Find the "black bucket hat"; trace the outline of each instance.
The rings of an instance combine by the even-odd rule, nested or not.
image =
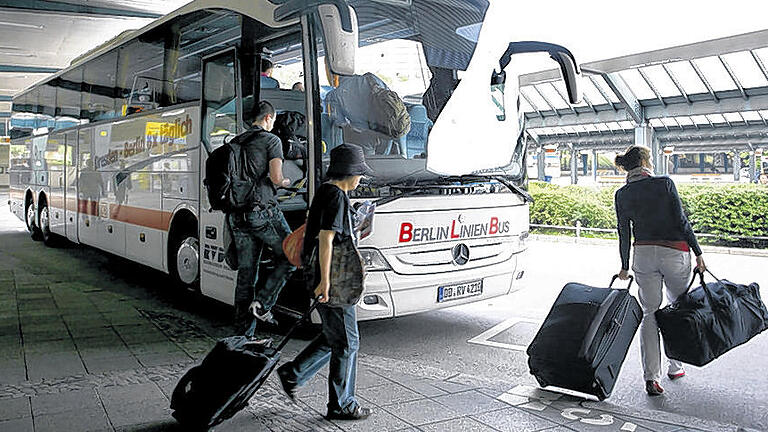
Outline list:
[[[330,155],[330,164],[327,173],[328,175],[341,176],[364,175],[372,175],[373,171],[365,162],[364,153],[362,147],[352,144],[342,144],[331,150]]]

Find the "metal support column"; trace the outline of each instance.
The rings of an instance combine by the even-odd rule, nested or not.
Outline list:
[[[672,173],[675,174],[679,173],[678,172],[679,166],[679,155],[675,154],[672,156],[673,160],[673,169]]]
[[[543,147],[539,147],[537,150],[537,179],[540,181],[545,181],[546,153]]]
[[[588,155],[586,154],[581,154],[582,168],[582,175],[584,176],[588,175]]]
[[[598,152],[595,148],[592,151],[592,174],[594,182],[597,183],[597,179],[598,175],[597,174],[599,166],[598,156]]]
[[[572,147],[571,149],[570,166],[570,170],[571,184],[576,185],[578,182],[578,175],[577,171],[578,165],[578,150]]]
[[[757,160],[756,153],[753,149],[749,154],[750,154],[749,163],[749,182],[752,183],[754,182],[756,174],[757,174]]]
[[[741,162],[740,151],[738,150],[733,150],[733,171],[734,181],[738,182],[740,180]]]

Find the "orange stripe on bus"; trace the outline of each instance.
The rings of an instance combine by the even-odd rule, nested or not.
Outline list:
[[[110,204],[110,213],[111,219],[118,221],[146,227],[159,230],[167,231],[172,215],[171,213],[157,210],[127,206],[123,205]]]
[[[114,204],[109,204],[109,219],[117,221],[159,230],[168,231],[171,219],[173,215],[171,212]],[[95,201],[81,199],[67,198],[68,210],[75,210],[76,207],[80,213],[87,214],[93,216],[99,216],[99,202]],[[51,207],[62,209],[64,200],[60,197],[50,196],[50,203]]]

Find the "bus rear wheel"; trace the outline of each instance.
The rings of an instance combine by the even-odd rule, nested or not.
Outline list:
[[[30,234],[32,239],[36,241],[42,240],[42,232],[37,225],[36,218],[36,211],[34,203],[30,200],[27,204],[26,209],[26,221],[27,229]]]
[[[41,237],[45,245],[50,247],[54,247],[58,245],[58,236],[51,231],[50,226],[50,211],[46,201],[41,203],[42,208],[41,208],[39,217]]]
[[[171,248],[172,253],[169,256],[169,273],[179,287],[192,291],[199,291],[199,267],[200,263],[199,252],[199,242],[197,234],[191,230],[189,231],[180,233],[173,238]]]

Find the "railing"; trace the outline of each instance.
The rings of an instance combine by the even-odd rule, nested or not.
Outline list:
[[[614,229],[583,227],[580,221],[576,221],[575,226],[563,226],[539,224],[530,224],[530,228],[558,229],[557,230],[575,231],[577,238],[580,238],[583,231],[593,232],[610,233],[617,234],[617,230]],[[768,236],[729,236],[739,240],[749,240],[768,241]],[[698,237],[722,239],[722,236],[714,234],[702,233],[694,233]]]

